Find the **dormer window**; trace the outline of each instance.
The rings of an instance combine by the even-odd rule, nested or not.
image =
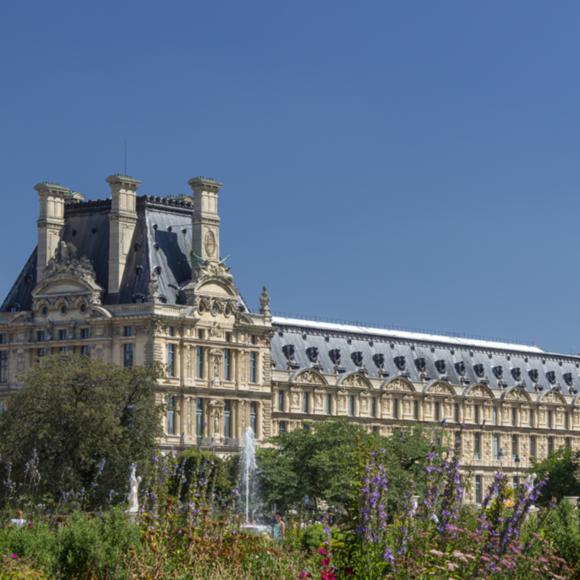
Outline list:
[[[417,369],[420,373],[424,373],[426,370],[426,359],[422,357],[419,357],[414,360],[415,365]]]
[[[519,382],[521,379],[521,369],[518,367],[514,367],[516,368],[512,368],[511,371],[512,376],[516,382]]]
[[[406,366],[406,361],[404,356],[400,355],[395,357],[394,358],[394,362],[398,370],[403,371],[405,370]]]
[[[363,365],[363,353],[360,351],[356,351],[351,354],[351,358],[354,363],[356,367],[362,367]]]
[[[474,374],[475,373],[478,378],[483,378],[485,374],[485,372],[484,365],[480,363],[473,365]]]
[[[466,370],[465,363],[462,361],[457,361],[454,366],[456,371],[459,376],[464,376]]]
[[[556,383],[556,375],[555,371],[549,371],[547,372],[546,373],[546,377],[549,383],[553,385],[554,384]]]
[[[373,355],[373,361],[377,368],[381,369],[384,368],[384,364],[385,360],[384,354],[380,353],[377,353]]]
[[[341,354],[340,349],[330,349],[328,353],[330,359],[334,365],[339,365],[341,361]]]
[[[319,352],[317,347],[311,346],[306,349],[306,353],[308,358],[312,363],[316,363],[318,360]]]
[[[537,383],[538,382],[539,374],[538,370],[536,369],[530,369],[528,372],[528,374],[533,383]]]
[[[435,361],[435,366],[439,374],[444,375],[446,371],[446,364],[445,360],[441,359]]]
[[[503,377],[503,367],[500,365],[498,365],[493,367],[492,371],[495,377],[499,380],[501,380]]]
[[[564,373],[563,376],[563,378],[567,386],[571,387],[573,384],[573,377],[572,373]]]
[[[294,360],[295,354],[295,349],[294,345],[290,344],[284,344],[282,348],[283,353],[285,356],[287,360],[292,361]]]

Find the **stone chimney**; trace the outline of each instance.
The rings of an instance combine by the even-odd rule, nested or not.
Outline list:
[[[65,212],[65,201],[71,198],[71,190],[58,184],[44,182],[36,185],[35,188],[39,195],[40,208],[39,217],[37,222],[38,234],[37,259],[37,284],[43,278],[44,270],[50,260],[54,255],[60,241],[65,222],[64,214]]]
[[[218,194],[223,184],[213,179],[201,177],[194,177],[188,182],[194,194],[194,211],[192,221],[192,250],[194,254],[194,258],[203,261],[220,261],[220,246],[219,233],[220,219],[218,213]]]
[[[107,181],[111,188],[112,203],[109,218],[109,259],[108,294],[113,297],[119,294],[128,254],[130,250],[137,221],[136,202],[136,192],[141,182],[131,177],[117,174],[108,177]]]

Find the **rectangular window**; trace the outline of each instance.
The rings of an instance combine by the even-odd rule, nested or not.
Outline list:
[[[196,401],[195,431],[196,437],[201,439],[204,435],[204,410],[203,399],[197,398]]]
[[[492,451],[493,457],[496,461],[497,460],[501,459],[502,452],[501,451],[500,435],[496,433],[494,433],[492,437]]]
[[[250,364],[249,373],[249,381],[254,384],[258,382],[257,379],[257,353],[252,351],[249,355],[249,366]]]
[[[460,423],[460,407],[459,403],[454,403],[454,420],[456,423]]]
[[[570,413],[567,411],[566,411],[564,416],[565,424],[565,429],[568,430],[570,429]]]
[[[167,434],[172,435],[176,434],[175,415],[175,396],[167,395],[166,398],[166,414],[167,430]]]
[[[173,337],[175,336],[175,328],[172,326],[170,326],[167,328],[167,332],[168,336]]]
[[[224,404],[224,438],[232,438],[232,406],[231,401],[225,399]]]
[[[331,415],[332,413],[332,395],[329,393],[327,393],[325,399],[325,410],[327,415]]]
[[[46,340],[45,331],[43,330],[38,330],[36,333],[36,339],[38,342],[42,342]]]
[[[124,343],[123,346],[123,366],[126,368],[132,368],[134,364],[134,345],[131,343]]]
[[[376,397],[372,397],[371,400],[371,417],[377,417],[377,399]]]
[[[518,435],[513,434],[511,438],[512,448],[512,460],[516,462],[519,462],[519,440]]]
[[[518,424],[518,410],[516,407],[512,407],[511,410],[511,414],[512,426],[517,426]]]
[[[226,342],[231,343],[232,341],[232,332],[226,332],[225,334],[225,338]]]
[[[67,330],[65,329],[59,329],[58,332],[58,340],[62,341],[67,339]]]
[[[90,357],[91,347],[88,345],[82,345],[80,349],[80,352],[81,356]]]
[[[304,391],[303,396],[303,413],[308,414],[310,411],[310,393]]]
[[[572,446],[572,441],[570,437],[566,437],[565,440],[565,447],[567,451],[570,451]]]
[[[455,454],[457,455],[461,455],[462,451],[462,435],[460,431],[455,431],[454,436],[454,446]]]
[[[349,416],[355,416],[356,412],[356,399],[355,395],[349,395],[348,406],[348,412]]]
[[[200,379],[204,378],[204,347],[198,346],[196,349],[196,378]]]
[[[375,434],[379,435],[380,433],[380,426],[376,425],[373,425],[372,428],[372,433]]]
[[[167,375],[170,377],[176,377],[176,344],[167,344],[166,348],[167,354],[166,352]]]
[[[7,338],[6,334],[2,333],[0,333],[0,345],[7,344]]]
[[[278,394],[278,409],[280,412],[284,412],[285,408],[285,392],[283,391],[279,391]]]
[[[491,422],[494,426],[498,425],[498,411],[496,406],[492,406],[491,413]]]
[[[40,358],[44,357],[46,354],[46,349],[42,348],[41,349],[37,349],[37,357]]]
[[[258,402],[251,402],[250,407],[250,426],[255,436],[258,437]]]
[[[474,453],[474,459],[479,460],[481,457],[481,433],[480,433],[475,432],[473,438],[474,436],[474,447],[473,445]]]
[[[8,354],[5,350],[0,353],[0,383],[4,384],[8,382]]]
[[[441,404],[439,401],[435,401],[434,404],[434,420],[436,421],[440,421],[441,419]]]
[[[550,436],[548,438],[548,455],[552,455],[554,452],[554,438]]]
[[[225,349],[223,353],[223,362],[224,380],[229,381],[231,380],[232,376],[231,353],[231,349]]]
[[[91,331],[90,327],[84,327],[80,329],[80,338],[83,339],[89,339],[91,336]]]
[[[474,405],[473,411],[474,413],[474,423],[479,424],[481,420],[480,414],[481,416],[480,406],[478,405]]]
[[[482,476],[480,475],[476,475],[475,478],[475,483],[474,487],[475,493],[475,501],[477,504],[481,504],[483,500],[483,487]]]
[[[392,414],[393,418],[398,419],[399,419],[400,413],[400,404],[399,399],[395,398],[393,399],[392,400],[392,406],[393,404],[392,410]]]
[[[553,411],[551,410],[550,409],[547,413],[547,419],[548,427],[549,429],[553,429],[554,425],[553,416]]]
[[[415,420],[419,420],[419,401],[415,399],[413,402],[413,416]]]
[[[123,336],[126,337],[133,337],[134,335],[134,330],[133,326],[124,326],[123,329]]]
[[[287,432],[287,425],[286,421],[279,421],[278,424],[278,432],[279,434],[283,434]]]
[[[252,335],[251,338],[251,343],[252,345],[256,345],[257,343],[257,337],[254,335]]]
[[[203,329],[199,328],[197,331],[197,335],[198,339],[203,340],[205,339],[205,329]]]
[[[537,438],[535,435],[531,435],[530,438],[530,457],[532,458],[536,458],[537,456]]]

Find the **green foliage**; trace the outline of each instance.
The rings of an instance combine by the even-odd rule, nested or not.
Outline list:
[[[289,432],[273,439],[275,447],[258,450],[258,460],[262,482],[262,493],[266,502],[283,510],[294,509],[300,512],[307,508],[315,511],[325,504],[334,512],[344,514],[355,508],[361,472],[372,451],[383,450],[387,458],[387,473],[392,483],[390,493],[393,502],[400,500],[409,488],[409,482],[413,479],[419,491],[424,487],[425,476],[424,469],[426,455],[434,446],[419,429],[396,430],[390,438],[381,437],[345,420],[332,420],[312,424],[310,429]],[[305,496],[310,501],[309,505],[305,506]]]
[[[209,494],[221,504],[227,503],[235,486],[235,477],[231,470],[232,459],[224,459],[209,451],[193,449],[184,452],[178,457],[176,473],[171,484],[171,490],[173,494],[179,493],[182,499],[186,498],[192,483],[196,485],[199,481],[204,481]]]
[[[320,506],[320,502],[324,502],[337,511],[342,511],[353,502],[356,495],[358,476],[371,449],[377,447],[378,441],[359,426],[343,420],[316,422],[307,430],[297,430],[281,435],[274,439],[275,448],[258,450],[258,462],[261,473],[262,491],[265,501],[275,505],[281,510],[295,509],[301,511],[305,508],[305,496],[311,502],[310,506],[315,509]]]
[[[312,550],[313,549],[317,549],[324,543],[326,539],[326,535],[323,524],[317,523],[307,526],[303,531],[301,542],[303,548]]]
[[[539,503],[546,506],[553,499],[559,501],[565,496],[580,496],[580,452],[573,453],[570,449],[560,448],[543,460],[541,461],[533,461],[532,470],[540,480],[548,477],[548,481],[542,492]]]
[[[121,578],[127,576],[126,562],[129,553],[138,551],[139,535],[139,527],[129,522],[125,514],[121,510],[113,509],[100,518],[80,512],[75,512],[56,528],[45,523],[38,523],[28,527],[18,528],[7,526],[0,530],[0,553],[12,553],[18,556],[18,560],[33,562],[36,568],[55,578]]]
[[[129,468],[131,462],[141,462],[143,467],[157,448],[156,438],[160,429],[160,410],[155,402],[156,371],[144,368],[124,369],[95,360],[70,354],[47,356],[24,377],[24,387],[8,397],[6,411],[0,417],[0,502],[9,500],[13,503],[18,496],[60,500],[62,492],[77,494],[80,505],[103,505],[112,489],[121,498],[125,498]]]
[[[569,502],[564,500],[557,505],[554,509],[548,511],[543,519],[539,520],[538,525],[531,525],[532,531],[538,532],[552,544],[559,556],[565,560],[573,569],[577,570],[580,576],[580,509],[570,504]]]

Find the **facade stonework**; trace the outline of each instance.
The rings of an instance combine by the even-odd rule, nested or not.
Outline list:
[[[535,347],[272,317],[268,292],[262,289],[259,312],[251,312],[240,296],[233,275],[220,256],[219,182],[205,178],[190,179],[191,196],[165,197],[136,195],[140,182],[123,174],[108,177],[111,198],[92,202],[58,184],[43,183],[35,186],[39,196],[38,245],[12,287],[0,311],[0,399],[21,386],[21,376],[46,354],[71,351],[122,366],[160,363],[164,371],[156,394],[165,407],[163,447],[168,450],[199,446],[222,453],[237,452],[244,430],[252,426],[260,443],[275,435],[334,417],[344,417],[385,436],[396,428],[419,424],[459,453],[463,469],[473,479],[471,501],[480,501],[498,468],[510,474],[515,484],[530,470],[532,458],[542,459],[561,446],[580,451],[580,357],[552,354]]]

